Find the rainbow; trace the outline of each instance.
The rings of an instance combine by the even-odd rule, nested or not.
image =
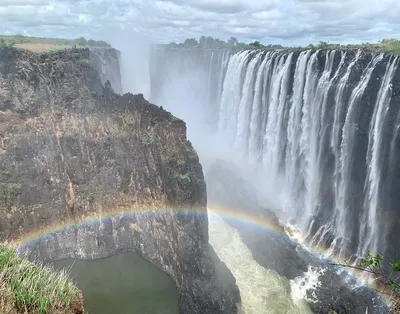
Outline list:
[[[261,228],[279,235],[284,235],[285,233],[282,228],[271,221],[263,218],[250,215],[244,212],[240,212],[235,210],[214,206],[210,206],[207,211],[203,208],[193,208],[189,209],[185,208],[169,208],[163,207],[142,209],[144,208],[136,208],[132,210],[128,210],[122,207],[120,209],[97,213],[78,218],[63,221],[29,232],[21,234],[10,241],[10,244],[16,247],[28,245],[31,243],[42,239],[49,235],[66,230],[70,228],[77,228],[91,225],[100,221],[117,216],[126,216],[126,217],[143,214],[155,213],[192,214],[203,215],[209,212],[212,214],[216,214],[224,218],[246,223],[250,224],[257,228]]]
[[[203,208],[170,208],[164,207],[143,209],[139,207],[130,210],[123,207],[119,209],[93,214],[77,219],[64,221],[61,223],[53,224],[35,231],[30,232],[21,235],[13,239],[9,244],[17,249],[25,247],[37,241],[43,240],[49,235],[67,230],[70,228],[77,228],[89,226],[102,220],[109,219],[118,216],[123,216],[127,217],[136,215],[156,213],[175,214],[195,214],[199,215],[210,214],[215,214],[227,220],[231,219],[238,222],[249,224],[256,228],[260,228],[275,235],[282,236],[287,234],[282,227],[271,221],[262,217],[257,217],[241,211],[222,207],[209,205],[207,211]],[[305,243],[310,250],[315,254],[323,256],[332,263],[339,264],[344,263],[337,256],[327,255],[327,249],[309,243]],[[345,270],[356,278],[360,278],[360,272],[350,268]],[[386,302],[390,302],[389,298],[384,294],[379,294]],[[368,285],[374,289],[374,285]]]

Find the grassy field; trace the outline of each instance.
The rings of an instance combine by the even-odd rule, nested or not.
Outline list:
[[[59,45],[49,44],[31,43],[27,43],[23,44],[16,44],[15,47],[17,48],[26,49],[35,52],[39,52],[52,51],[67,48],[71,48],[71,45]]]
[[[29,37],[21,35],[0,35],[0,46],[3,45],[14,46],[20,48],[27,49],[36,52],[40,52],[56,50],[70,48],[73,46],[82,47],[96,47],[109,48],[112,46],[104,41],[97,41],[90,39],[88,40],[83,37],[72,39],[49,38],[39,37]]]
[[[82,305],[81,292],[70,281],[65,272],[56,272],[48,267],[39,267],[23,258],[16,256],[12,249],[0,243],[0,313],[5,314],[17,313],[36,314],[59,314],[82,313]]]

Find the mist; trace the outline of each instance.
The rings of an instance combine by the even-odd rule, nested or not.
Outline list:
[[[223,160],[230,169],[243,179],[252,183],[259,200],[265,207],[273,209],[281,216],[281,205],[285,202],[284,185],[283,180],[271,180],[267,168],[259,167],[259,163],[250,161],[245,157],[245,152],[239,149],[232,150],[232,135],[218,130],[220,99],[224,86],[212,78],[220,76],[212,71],[218,70],[213,63],[217,61],[217,53],[210,58],[200,50],[189,50],[181,49],[182,51],[165,52],[161,51],[152,55],[151,63],[156,64],[151,71],[151,81],[157,86],[152,86],[151,101],[156,104],[161,106],[186,122],[188,138],[193,144],[199,155],[207,181],[213,179],[206,175],[217,160]],[[189,54],[195,54],[194,58]]]
[[[306,265],[320,265],[298,248],[283,231],[283,222],[294,221],[302,234],[314,238],[309,226],[314,214],[305,212],[305,205],[314,206],[310,201],[307,205],[300,196],[299,190],[304,189],[303,196],[310,192],[300,177],[304,175],[301,168],[303,155],[299,153],[300,149],[292,152],[298,159],[292,164],[283,164],[285,147],[300,141],[294,124],[286,123],[294,128],[286,132],[294,138],[293,143],[283,143],[282,139],[288,134],[276,130],[280,125],[277,106],[298,95],[288,89],[290,62],[285,63],[261,62],[261,53],[249,62],[236,63],[229,77],[226,71],[230,55],[226,59],[224,53],[194,49],[168,49],[156,48],[152,39],[136,33],[118,33],[107,39],[112,45],[121,51],[121,73],[124,92],[141,93],[151,102],[185,121],[187,128],[187,136],[198,153],[207,185],[210,228],[210,241],[218,253],[224,252],[226,243],[218,243],[219,234],[213,231],[221,229],[233,239],[238,231],[243,242],[233,242],[231,252],[239,251],[245,246],[254,254],[245,261],[255,269],[274,269],[279,275],[276,280],[283,286],[288,287],[287,279],[302,281],[306,276],[315,275],[317,282],[320,275],[319,271],[307,269]],[[213,206],[226,209],[239,215],[244,214],[271,222],[280,232],[274,234],[257,226],[223,217],[229,226],[212,220]],[[325,287],[345,285],[332,271],[324,282]],[[238,279],[245,272],[239,259],[237,264],[228,265]],[[281,71],[261,71],[257,67],[268,66],[282,67]],[[261,97],[263,87],[272,91],[269,99]],[[316,178],[322,178],[322,172],[310,165]],[[260,144],[251,146],[250,141],[261,141],[267,150],[260,149]],[[282,167],[289,167],[290,176],[285,176]],[[254,119],[250,116],[255,109],[260,111]],[[263,294],[268,295],[271,288],[267,285]],[[227,262],[234,260],[234,256],[225,256]],[[296,307],[291,300],[285,300],[286,304]],[[290,120],[290,112],[281,115]],[[264,103],[257,104],[257,95]],[[314,179],[311,186],[318,186]],[[307,200],[313,200],[312,192]],[[242,292],[246,291],[244,280]],[[305,76],[305,67],[301,73]],[[245,256],[246,251],[238,257]],[[276,78],[277,73],[283,74]],[[255,140],[256,135],[261,138]]]
[[[134,31],[109,30],[105,35],[106,40],[114,47],[121,52],[120,59],[120,64],[123,93],[129,92],[135,94],[142,93],[146,99],[150,99],[150,82],[149,61],[151,45],[154,43],[152,38]]]

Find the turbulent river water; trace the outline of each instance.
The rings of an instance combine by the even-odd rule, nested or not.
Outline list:
[[[52,262],[56,269],[67,269],[76,284],[83,292],[85,309],[88,313],[103,314],[109,313],[128,314],[136,313],[145,314],[178,314],[178,295],[174,281],[168,276],[135,252],[128,252],[102,259],[90,260],[65,259]],[[241,239],[238,231],[226,223],[223,218],[214,213],[209,208],[209,240],[220,259],[225,263],[235,277],[240,290],[242,302],[239,306],[239,314],[305,314],[312,313],[306,301],[306,289],[316,288],[318,284],[318,273],[310,270],[305,275],[294,280],[289,280],[273,271],[260,266],[253,258],[251,252]]]
[[[279,275],[273,270],[266,269],[258,264],[253,258],[251,252],[241,239],[238,231],[230,226],[219,216],[209,211],[209,236],[210,242],[219,257],[227,266],[236,278],[236,282],[240,290],[242,302],[239,308],[239,313],[244,314],[303,314],[312,313],[305,300],[305,290],[318,286],[318,274],[310,270],[304,276],[291,281]]]

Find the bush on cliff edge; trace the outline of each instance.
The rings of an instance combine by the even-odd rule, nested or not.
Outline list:
[[[83,304],[80,290],[72,284],[65,272],[56,272],[48,267],[40,267],[16,255],[12,249],[0,243],[0,313],[7,314],[27,313],[28,314],[76,314],[83,313]]]

